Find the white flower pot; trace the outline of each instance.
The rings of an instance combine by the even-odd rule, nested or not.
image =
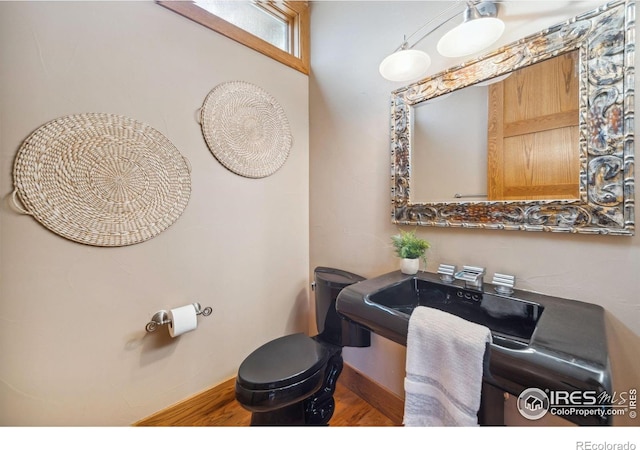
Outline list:
[[[418,258],[414,259],[402,258],[401,261],[401,269],[400,267],[401,272],[405,274],[412,275],[417,273],[419,269],[420,259]]]

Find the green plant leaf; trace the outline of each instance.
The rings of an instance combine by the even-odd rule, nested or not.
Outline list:
[[[431,247],[429,242],[416,236],[414,231],[404,231],[400,230],[399,234],[391,236],[391,240],[397,256],[410,259],[423,258],[426,264],[426,258],[425,256],[426,250]]]

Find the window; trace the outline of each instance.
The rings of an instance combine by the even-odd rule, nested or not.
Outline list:
[[[196,22],[266,55],[305,74],[309,74],[309,14],[307,1],[225,1],[196,0],[192,1],[158,1],[159,4]]]

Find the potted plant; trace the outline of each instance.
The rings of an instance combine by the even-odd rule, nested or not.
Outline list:
[[[398,234],[391,237],[392,243],[396,253],[401,259],[401,272],[407,274],[415,274],[419,269],[420,260],[422,260],[426,266],[426,250],[431,247],[429,242],[416,236],[414,231],[404,231],[400,230]]]

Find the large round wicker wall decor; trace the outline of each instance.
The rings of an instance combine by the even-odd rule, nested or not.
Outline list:
[[[13,198],[18,197],[23,206],[16,205],[51,231],[70,240],[89,245],[108,247],[131,245],[150,239],[163,231],[177,220],[187,205],[191,190],[190,168],[188,162],[164,135],[151,127],[126,117],[99,113],[64,116],[49,122],[39,128],[24,141],[16,157],[13,173],[15,190]]]
[[[251,178],[262,178],[273,174],[284,164],[289,155],[293,141],[288,120],[281,105],[265,90],[250,83],[239,81],[232,81],[217,85],[206,97],[200,112],[200,121],[204,138],[210,150],[219,162],[229,170],[239,175]]]

